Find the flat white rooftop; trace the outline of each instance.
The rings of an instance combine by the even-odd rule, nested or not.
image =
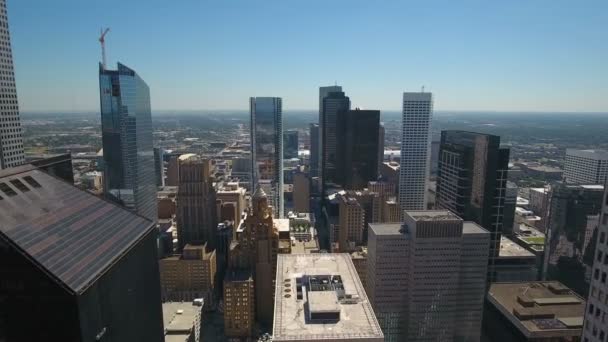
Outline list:
[[[273,341],[351,341],[368,342],[384,341],[384,337],[353,264],[349,254],[333,254],[322,253],[318,254],[278,254],[273,335]],[[325,289],[317,291],[306,288],[308,284],[306,278],[317,276],[339,276],[343,290],[329,290]],[[339,319],[321,322],[311,321],[310,312],[310,307],[316,312],[339,312]],[[301,284],[302,299],[298,299],[298,284]]]

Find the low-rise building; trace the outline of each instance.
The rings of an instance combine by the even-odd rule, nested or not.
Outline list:
[[[486,297],[483,320],[483,329],[488,341],[497,342],[573,342],[580,341],[582,330],[585,307],[585,300],[569,288],[558,282],[516,282],[514,283],[495,283],[491,285]]]

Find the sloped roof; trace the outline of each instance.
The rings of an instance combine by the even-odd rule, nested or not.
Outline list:
[[[28,165],[0,171],[0,239],[5,240],[64,286],[75,293],[82,293],[135,243],[155,227],[154,223],[114,204],[97,197]]]

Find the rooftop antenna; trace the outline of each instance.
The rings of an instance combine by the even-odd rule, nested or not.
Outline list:
[[[107,27],[104,31],[103,27],[100,32],[101,32],[101,34],[99,38],[99,41],[101,45],[102,53],[102,64],[104,71],[106,68],[106,62],[105,43],[105,37],[107,33],[108,33],[110,29],[108,28]]]
[[[424,84],[421,89],[421,92],[424,93],[425,89],[425,88]]]

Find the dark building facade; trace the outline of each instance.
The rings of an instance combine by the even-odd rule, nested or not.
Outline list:
[[[321,131],[321,173],[323,194],[325,192],[326,184],[330,183],[337,184],[342,184],[338,177],[338,146],[342,144],[337,139],[338,121],[337,123],[339,113],[344,113],[350,110],[350,100],[344,92],[330,92],[322,100],[322,106],[320,127]]]
[[[310,144],[310,160],[309,158],[310,166],[310,173],[311,177],[319,177],[319,157],[320,153],[319,148],[319,124],[311,123],[309,124]]]
[[[298,130],[288,130],[283,133],[283,158],[286,159],[298,158],[298,151],[299,145]]]
[[[480,225],[491,233],[489,276],[492,277],[494,261],[499,256],[501,236],[503,229],[505,197],[506,192],[509,155],[509,149],[500,148],[500,136],[461,131],[442,131],[441,136],[436,194],[436,204],[438,208],[451,210],[465,220],[474,222]]]
[[[362,110],[356,109],[345,112],[339,112],[337,118],[337,140],[339,141],[337,149],[336,182],[347,189],[362,189],[366,187],[368,182],[377,180],[378,175],[380,116],[380,111],[376,110]]]
[[[29,341],[160,341],[164,340],[157,253],[155,224],[148,220],[48,175],[31,165],[0,171],[0,275],[0,341],[22,342]]]
[[[157,187],[163,186],[165,185],[164,176],[164,150],[161,148],[157,147],[155,148],[154,149],[154,161],[155,175],[156,183]]]
[[[75,183],[74,182],[74,178],[71,154],[68,153],[55,156],[34,160],[29,163],[44,171],[52,175],[60,178],[71,184]]]
[[[558,280],[578,293],[587,296],[589,289],[589,277],[593,263],[593,257],[597,236],[597,228],[602,207],[603,191],[603,185],[577,185],[557,184],[550,189],[546,222],[547,226],[542,275],[545,280]]]

